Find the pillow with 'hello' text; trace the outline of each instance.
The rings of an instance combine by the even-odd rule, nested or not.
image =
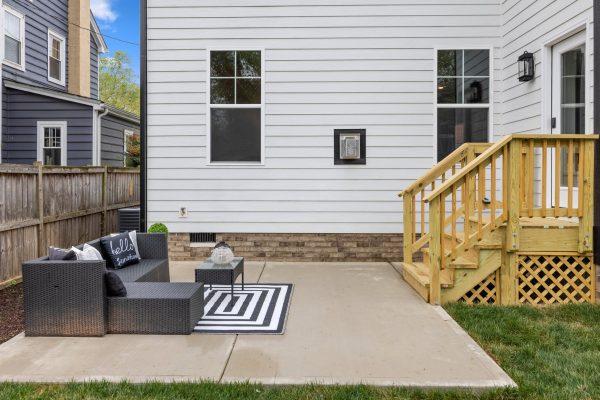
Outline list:
[[[109,266],[115,269],[120,269],[132,264],[138,263],[139,261],[133,241],[127,232],[117,235],[104,237],[100,239],[102,245],[106,253]]]

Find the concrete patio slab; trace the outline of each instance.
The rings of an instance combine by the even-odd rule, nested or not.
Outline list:
[[[224,382],[247,381],[275,384],[296,384],[300,383],[398,385],[429,387],[468,387],[479,388],[515,385],[512,381],[443,310],[424,303],[401,278],[392,265],[385,263],[281,263],[247,262],[246,267],[246,282],[289,283],[295,284],[285,335],[212,335],[168,336],[108,335],[102,338],[29,338],[21,334],[0,346],[0,381],[58,382],[100,380],[141,382],[148,381],[186,381],[211,380]],[[198,262],[172,262],[170,268],[172,281],[193,281],[193,269]]]
[[[277,336],[239,335],[224,375],[223,382],[243,381],[247,380],[269,384],[297,384],[313,382],[321,383],[451,387],[479,387],[511,386],[515,383],[468,337],[442,309],[429,306],[403,281],[397,271],[388,263],[274,263],[268,262],[261,278],[262,283],[275,283],[290,282],[295,284],[290,313],[285,335]]]

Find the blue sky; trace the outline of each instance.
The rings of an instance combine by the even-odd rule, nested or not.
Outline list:
[[[91,0],[92,10],[103,33],[109,49],[110,55],[119,50],[125,51],[131,57],[131,67],[135,72],[139,79],[139,45],[130,44],[125,42],[131,42],[139,44],[139,0]]]

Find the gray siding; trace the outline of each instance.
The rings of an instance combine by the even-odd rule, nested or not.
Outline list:
[[[91,165],[93,148],[93,112],[90,106],[64,101],[11,89],[4,88],[3,97],[3,123],[2,162],[7,163],[31,164],[37,159],[37,121],[67,121],[67,163],[72,166]]]
[[[94,99],[99,99],[99,81],[98,48],[96,42],[91,34],[90,69],[90,78],[91,76],[90,85],[91,90],[90,93],[90,97]]]
[[[135,124],[112,115],[107,115],[101,119],[101,162],[103,165],[118,166],[123,166],[124,140],[124,129],[132,129],[135,133],[139,133],[139,125]]]
[[[49,28],[68,39],[67,0],[45,0],[32,3],[16,0],[5,0],[3,4],[25,15],[25,72],[3,65],[3,77],[20,82],[48,86],[66,91],[66,87],[48,81],[47,53],[48,49],[48,32]],[[68,47],[66,53],[68,60]]]

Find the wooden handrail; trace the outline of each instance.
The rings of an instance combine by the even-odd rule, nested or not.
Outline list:
[[[427,172],[399,193],[397,197],[402,197],[404,194],[409,193],[428,185],[433,181],[438,179],[440,176],[454,165],[461,159],[465,158],[469,149],[475,149],[476,151],[481,148],[486,148],[493,145],[490,143],[464,143],[441,161],[435,165]]]
[[[504,136],[502,139],[494,144],[481,154],[474,160],[463,168],[461,171],[454,175],[443,184],[433,191],[425,198],[425,202],[429,202],[434,198],[451,189],[451,187],[464,178],[470,173],[488,160],[488,158],[495,154],[511,141],[514,139],[529,140],[558,140],[562,141],[577,140],[594,140],[599,138],[599,135],[563,134],[550,135],[548,134],[514,134]]]

